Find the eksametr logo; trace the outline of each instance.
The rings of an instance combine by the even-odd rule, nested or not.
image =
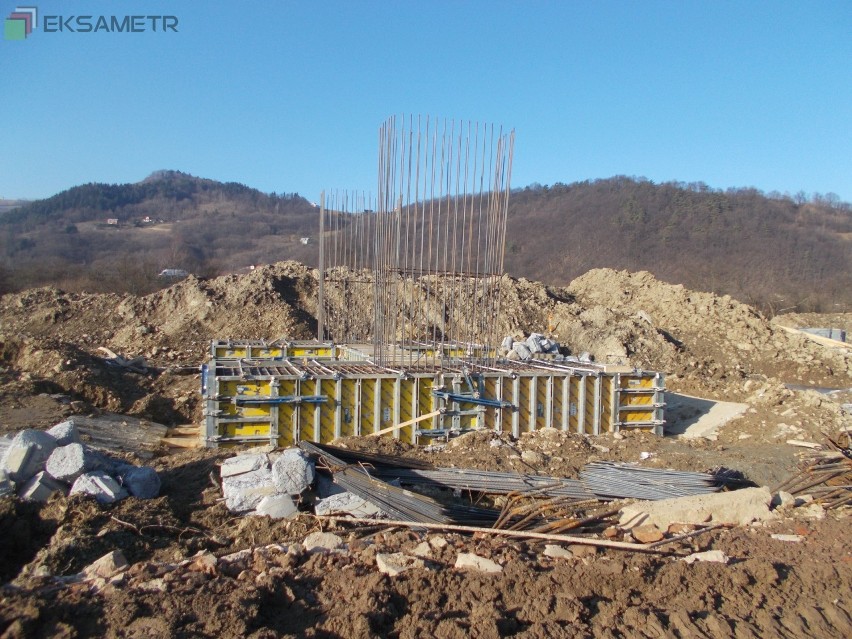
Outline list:
[[[63,33],[135,33],[156,32],[161,33],[178,32],[179,18],[173,15],[125,15],[121,16],[111,15],[43,15],[41,27],[44,34]],[[22,6],[15,8],[4,22],[4,40],[25,40],[38,26],[38,9],[34,6]]]
[[[15,9],[4,22],[4,40],[23,40],[27,38],[37,26],[38,18],[38,11],[36,7],[32,6],[20,6]]]

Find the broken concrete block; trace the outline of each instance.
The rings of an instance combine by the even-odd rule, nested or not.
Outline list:
[[[459,568],[468,568],[477,570],[488,573],[499,573],[503,571],[503,567],[491,560],[472,553],[458,553],[454,567]]]
[[[8,476],[5,470],[0,469],[0,497],[2,497],[14,493],[16,489],[16,485]]]
[[[512,350],[514,342],[513,336],[506,336],[503,340],[500,347],[508,351]]]
[[[568,548],[574,556],[579,558],[584,557],[588,557],[595,556],[598,552],[598,548],[594,546],[582,544],[571,544]]]
[[[339,485],[334,483],[332,479],[326,475],[321,473],[317,473],[316,476],[315,493],[319,498],[324,499],[329,497],[347,492]]]
[[[149,499],[156,498],[159,494],[161,483],[158,473],[151,467],[144,466],[142,467],[132,467],[119,475],[121,482],[131,495],[140,499]]]
[[[22,486],[19,492],[19,497],[24,500],[43,503],[47,502],[51,495],[58,492],[65,494],[67,490],[67,486],[56,480],[43,470],[34,476]]]
[[[531,353],[540,353],[544,350],[541,343],[542,335],[536,333],[532,333],[527,339],[525,343],[527,347]]]
[[[653,524],[664,531],[672,522],[699,524],[709,522],[745,525],[758,520],[767,520],[776,517],[769,509],[772,497],[768,487],[742,489],[729,492],[704,494],[647,502],[640,502],[622,508],[619,524],[622,528],[631,529],[644,524]]]
[[[379,571],[390,576],[395,576],[401,573],[414,568],[423,568],[425,565],[422,559],[416,557],[412,557],[400,552],[395,553],[377,553],[375,558]]]
[[[102,470],[96,470],[84,474],[77,478],[71,489],[70,494],[84,494],[92,496],[101,504],[110,504],[120,500],[128,496],[128,492],[112,477]]]
[[[265,516],[269,516],[274,519],[281,519],[294,517],[298,514],[298,510],[290,495],[278,494],[264,497],[259,503],[255,511],[257,515]]]
[[[513,345],[512,350],[520,360],[526,360],[530,358],[532,354],[526,343],[522,342],[515,342]]]
[[[82,444],[72,443],[67,445],[59,446],[54,450],[46,461],[45,468],[50,475],[56,479],[71,484],[81,475],[97,468],[97,463],[90,451],[86,450]]]
[[[709,550],[711,551],[698,552],[681,558],[680,561],[684,561],[685,563],[690,564],[697,562],[710,562],[728,564],[729,558],[720,550]]]
[[[79,573],[85,578],[96,578],[109,579],[115,575],[125,570],[130,565],[121,550],[113,550],[87,566]]]
[[[223,478],[222,484],[226,505],[231,512],[242,513],[256,509],[262,498],[280,493],[274,483],[271,470],[265,466],[253,471]]]
[[[272,464],[272,472],[273,480],[279,492],[291,495],[298,495],[308,488],[314,481],[314,462],[300,449],[292,448],[284,451]]]
[[[343,541],[341,537],[332,533],[314,532],[306,536],[303,542],[304,549],[309,552],[326,551],[331,551],[342,547]]]
[[[266,454],[243,454],[228,459],[222,462],[220,469],[220,476],[223,478],[242,474],[258,470],[268,465],[268,458]]]
[[[555,558],[573,558],[574,554],[569,550],[558,545],[552,544],[546,544],[543,554],[548,557]]]
[[[429,544],[434,548],[439,550],[447,547],[448,543],[446,539],[442,536],[438,535],[439,536],[434,536],[429,538]]]
[[[770,535],[772,539],[778,540],[780,541],[797,543],[802,541],[805,538],[801,535],[793,534],[780,534],[776,533]]]
[[[13,481],[20,483],[28,480],[41,470],[50,455],[56,447],[55,439],[45,432],[32,429],[28,429],[19,432],[15,437],[6,452],[2,461],[2,467]]]
[[[654,543],[663,539],[664,535],[658,527],[652,524],[644,524],[631,529],[631,534],[636,541],[643,544]]]
[[[772,496],[771,506],[774,508],[790,507],[795,505],[796,499],[789,493],[785,491],[780,491]]]
[[[69,444],[81,442],[79,432],[73,420],[70,419],[59,423],[46,431],[50,435],[55,439],[57,446],[65,446]]]
[[[414,548],[412,552],[416,557],[427,558],[431,557],[432,553],[432,547],[427,541],[423,541]]]
[[[369,517],[381,514],[381,512],[376,506],[360,497],[348,492],[343,492],[318,501],[315,506],[315,513],[318,515],[325,515],[344,514],[356,517]]]

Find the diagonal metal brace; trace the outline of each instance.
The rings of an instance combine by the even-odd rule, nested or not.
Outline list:
[[[466,403],[502,409],[510,409],[515,407],[511,402],[502,400],[482,397],[475,397],[471,395],[458,394],[440,390],[433,390],[432,394],[437,397],[443,399],[448,402]]]

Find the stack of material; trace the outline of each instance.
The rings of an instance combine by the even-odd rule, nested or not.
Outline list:
[[[809,452],[800,467],[800,471],[785,482],[775,488],[774,493],[784,491],[794,496],[809,494],[826,509],[830,509],[852,504],[852,450],[827,437],[827,443],[831,450]]]
[[[0,495],[16,492],[20,498],[31,501],[46,502],[53,493],[90,495],[103,504],[113,503],[130,495],[145,499],[156,497],[160,489],[160,480],[154,468],[135,466],[108,456],[81,443],[78,429],[72,419],[58,424],[47,431],[29,429],[20,431],[4,450],[0,464]]]
[[[494,524],[500,513],[494,510],[454,504],[443,504],[425,496],[415,494],[383,481],[371,477],[363,466],[348,466],[344,460],[333,454],[330,450],[340,450],[327,446],[320,447],[308,442],[302,442],[298,445],[305,452],[320,459],[323,465],[332,475],[334,482],[349,492],[371,503],[392,518],[422,523],[448,524],[452,523],[477,526]]]
[[[646,500],[659,500],[685,496],[718,492],[729,477],[723,473],[715,474],[644,468],[627,464],[607,462],[595,462],[586,465],[580,472],[580,479],[587,489],[602,499],[632,498]]]

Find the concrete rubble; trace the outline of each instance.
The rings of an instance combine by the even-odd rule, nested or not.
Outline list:
[[[66,420],[45,431],[30,429],[20,431],[4,449],[0,463],[0,496],[16,492],[20,499],[45,503],[53,493],[93,495],[101,504],[112,503],[131,494],[139,498],[153,498],[159,494],[160,480],[155,470],[149,467],[138,467],[108,456],[81,443],[79,433],[72,420]]]
[[[393,553],[377,553],[375,558],[378,570],[383,573],[393,577],[406,571],[417,568],[423,568],[425,564],[422,558],[413,557],[401,552]]]
[[[276,518],[289,518],[298,515],[297,497],[308,490],[314,481],[314,462],[299,449],[288,449],[280,453],[250,452],[241,454],[224,461],[220,468],[223,494],[228,510],[238,514],[249,514],[266,515]]]
[[[710,522],[742,525],[774,518],[775,514],[770,511],[772,496],[767,487],[741,489],[728,492],[703,494],[649,502],[645,501],[626,506],[621,511],[619,525],[625,529],[632,529],[642,525],[651,524],[664,531],[672,522],[702,524]]]
[[[502,573],[503,567],[490,559],[471,553],[459,553],[454,564],[455,568],[471,569],[487,573]]]

